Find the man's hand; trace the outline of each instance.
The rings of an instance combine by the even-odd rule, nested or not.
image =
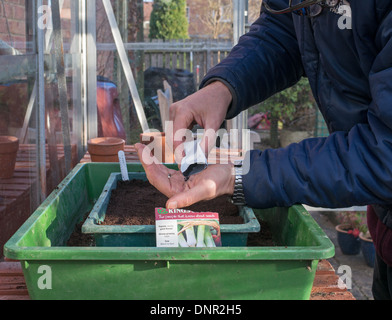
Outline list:
[[[215,134],[220,127],[224,120],[229,106],[232,100],[232,96],[229,89],[222,83],[217,81],[212,83],[186,98],[171,105],[170,110],[170,118],[173,122],[173,128],[174,138],[176,137],[176,133],[183,129],[192,129],[193,125],[198,124],[205,130],[205,134],[202,139],[200,145],[206,156],[213,147],[216,139]],[[175,150],[176,162],[181,164],[182,156],[179,146],[183,141],[174,140],[173,145],[173,150]]]
[[[192,175],[188,181],[185,181],[184,177],[180,171],[169,169],[164,164],[159,164],[155,161],[150,164],[143,159],[143,150],[149,152],[148,146],[137,143],[135,147],[148,179],[150,183],[162,193],[166,195],[169,199],[165,206],[170,209],[187,207],[200,201],[212,199],[225,194],[233,194],[234,188],[234,184],[233,165],[229,164],[223,164],[211,165],[206,169],[198,174]],[[147,152],[144,152],[145,157]]]

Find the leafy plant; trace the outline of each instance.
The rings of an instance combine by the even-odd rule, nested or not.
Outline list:
[[[180,39],[189,39],[188,30],[188,21],[186,15],[186,0],[155,0],[154,2],[153,9],[150,20],[150,33],[149,35],[150,39],[161,39],[165,40]]]
[[[339,213],[338,216],[339,223],[342,224],[346,225],[349,227],[347,231],[349,234],[353,234],[353,236],[358,237],[360,233],[366,234],[368,230],[366,218],[366,212],[360,211],[345,211]]]
[[[256,109],[257,112],[262,112],[267,113],[271,122],[270,137],[272,147],[278,147],[278,123],[283,122],[283,128],[288,128],[299,122],[299,120],[304,120],[304,121],[309,129],[309,117],[306,116],[310,114],[311,109],[314,109],[315,103],[308,80],[307,78],[301,78],[297,84],[289,88],[274,95],[259,105]],[[315,124],[311,124],[312,129]]]

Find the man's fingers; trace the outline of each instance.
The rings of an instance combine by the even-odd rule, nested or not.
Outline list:
[[[153,156],[149,147],[139,143],[136,143],[135,146],[140,161],[146,173],[147,177],[151,184],[152,184],[156,187],[160,184],[160,180],[165,176],[167,177],[167,168],[162,165],[161,166],[157,164],[157,159]]]
[[[153,157],[150,153],[150,149],[146,146],[141,144],[135,144],[136,149],[140,160],[146,173],[147,177],[149,181],[155,188],[168,197],[171,197],[174,193],[183,192],[185,185],[183,175],[176,170],[167,168],[164,164],[156,163],[156,159],[150,163],[150,157]]]
[[[167,201],[166,206],[169,209],[184,208],[201,201],[203,200],[207,200],[209,195],[203,185],[199,184],[201,185],[197,185],[190,189],[181,193],[178,193],[173,196]]]
[[[146,145],[144,145],[140,143],[136,143],[134,146],[137,152],[139,158],[142,163],[142,153],[145,146]]]
[[[170,118],[173,122],[173,149],[174,151],[186,140],[187,136],[185,136],[189,133],[189,129],[191,129],[194,122],[195,121],[192,114],[189,112],[186,113],[182,111],[180,106],[172,106],[170,109]],[[190,138],[192,137],[187,137]]]
[[[137,152],[139,159],[143,166],[145,170],[154,163],[153,159],[153,156],[151,151],[147,146],[140,143],[136,143],[135,146],[134,146]]]
[[[180,144],[174,149],[174,153],[175,161],[179,166],[180,167],[181,167],[181,163],[183,158],[184,158],[184,144]]]
[[[216,144],[216,131],[213,129],[208,129],[206,130],[205,130],[202,138],[200,144],[200,146],[204,153],[207,159],[209,153],[214,147]]]

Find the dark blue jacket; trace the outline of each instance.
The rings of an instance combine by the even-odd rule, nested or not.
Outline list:
[[[352,17],[352,29],[340,29],[338,23],[341,15],[326,8],[320,16],[314,18],[302,17],[294,14],[272,15],[263,10],[260,17],[252,26],[249,32],[243,36],[227,58],[209,71],[201,86],[219,78],[227,84],[233,93],[233,102],[227,115],[228,120],[245,109],[296,83],[303,75],[308,77],[316,100],[331,133],[329,137],[307,139],[298,144],[293,144],[285,148],[250,152],[250,173],[243,177],[244,190],[247,202],[250,206],[260,208],[291,205],[298,203],[331,208],[373,204],[392,205],[392,0],[350,0]],[[288,0],[269,0],[271,7],[282,8],[288,5]]]

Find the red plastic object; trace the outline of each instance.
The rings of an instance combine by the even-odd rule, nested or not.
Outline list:
[[[103,81],[97,81],[97,101],[98,123],[98,137],[117,137],[126,140],[126,135],[118,97],[119,96],[116,85],[111,82]],[[0,84],[0,105],[3,105],[0,109],[0,135],[7,135],[10,127],[18,128],[22,127],[29,98],[28,85],[26,81],[18,81],[7,84]],[[57,103],[58,98],[57,85],[54,83],[47,85],[45,89],[47,110],[50,112],[52,131],[61,132],[61,124],[59,108],[53,108]],[[68,85],[68,98],[72,97],[72,86]],[[72,110],[69,114],[72,115]]]
[[[119,102],[118,98],[118,94],[117,87],[113,83],[109,82],[97,82],[97,97],[98,119],[98,136],[103,137],[116,137],[126,139],[126,136]]]
[[[271,123],[270,122],[268,113],[258,113],[248,118],[248,127],[251,129],[256,129],[269,130],[270,128]]]

